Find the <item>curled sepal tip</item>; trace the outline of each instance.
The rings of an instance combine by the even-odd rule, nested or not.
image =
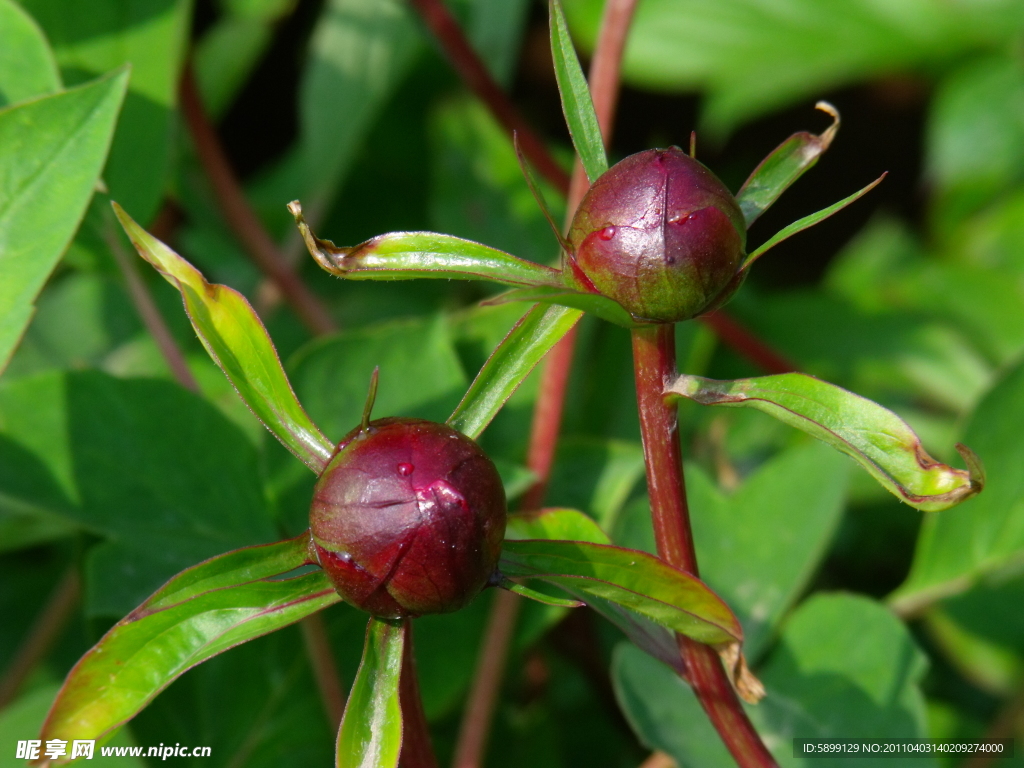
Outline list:
[[[739,643],[732,643],[716,648],[733,688],[742,700],[750,704],[756,704],[766,695],[766,691],[760,680],[750,671]]]
[[[341,247],[315,235],[304,218],[301,205],[297,200],[287,204],[310,254],[325,271],[346,279],[395,280],[426,278],[485,280],[511,286],[563,286],[561,271],[516,257],[496,249],[465,239],[433,232],[393,232],[378,236],[352,247]]]
[[[791,373],[778,375],[728,381],[720,381],[682,374],[666,388],[666,395],[686,397],[704,405],[747,406],[758,409],[828,444],[853,458],[884,487],[906,503],[923,511],[940,511],[956,505],[980,492],[986,479],[980,461],[966,446],[957,446],[967,465],[967,470],[954,468],[932,458],[924,449],[919,438],[907,424],[894,413],[872,401],[806,374]]]

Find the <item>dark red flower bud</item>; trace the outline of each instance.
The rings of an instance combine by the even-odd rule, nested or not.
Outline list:
[[[496,569],[505,532],[506,504],[502,483],[493,463],[471,439],[443,424],[408,418],[385,418],[348,433],[315,487],[310,516],[311,528],[319,562],[343,599],[377,616],[392,618],[455,611],[464,606],[484,587]]]
[[[738,273],[744,257],[746,233],[743,215],[733,195],[709,169],[677,148],[647,150],[628,157],[611,168],[595,182],[579,206],[569,234],[579,281],[614,300],[639,320],[672,322],[690,319],[725,302],[743,279]]]

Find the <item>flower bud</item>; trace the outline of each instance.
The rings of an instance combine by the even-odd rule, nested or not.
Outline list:
[[[389,618],[448,612],[462,608],[484,587],[496,569],[505,532],[506,504],[502,482],[493,463],[471,439],[443,424],[408,418],[385,418],[353,430],[343,440],[315,487],[310,516],[311,529],[318,560],[342,598],[374,615]]]
[[[594,183],[577,210],[569,233],[575,276],[587,289],[595,290],[618,302],[638,321],[673,322],[689,319],[712,309],[727,300],[743,280],[739,272],[744,256],[746,231],[743,215],[735,198],[710,170],[677,148],[648,150],[629,156],[608,170]]]

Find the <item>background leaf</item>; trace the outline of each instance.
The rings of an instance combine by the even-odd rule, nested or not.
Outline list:
[[[0,242],[3,246],[0,264],[5,277],[0,286],[0,370],[4,368],[32,316],[34,300],[77,228],[91,196],[110,145],[111,137],[127,84],[127,72],[118,72],[94,83],[0,111]]]
[[[1,0],[0,5],[0,108],[29,98],[56,92],[61,88],[60,76],[51,50],[42,32],[33,19],[12,0]]]

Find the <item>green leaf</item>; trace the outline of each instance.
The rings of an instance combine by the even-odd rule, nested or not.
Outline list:
[[[985,492],[951,515],[925,521],[920,534],[909,577],[892,597],[893,604],[899,611],[913,611],[939,597],[964,591],[985,574],[1014,569],[1020,561],[1024,548],[1024,447],[1019,428],[1024,414],[1024,361],[1010,369],[981,402],[971,419],[963,437],[985,457],[987,479]]]
[[[742,640],[742,630],[736,618],[725,604],[700,580],[646,553],[611,546],[580,542],[533,540],[505,541],[499,568],[506,576],[536,578],[586,594],[592,594],[627,607],[672,629],[702,642],[712,644],[727,644]]]
[[[229,287],[208,283],[199,271],[164,244],[147,233],[114,202],[114,210],[129,237],[141,256],[152,264],[182,295],[186,311],[203,344],[253,412],[284,446],[319,475],[333,454],[334,446],[311,421],[294,395],[271,340],[260,320],[243,296]]]
[[[508,399],[549,350],[573,327],[582,315],[581,311],[554,306],[536,305],[522,317],[493,352],[475,378],[465,396],[448,420],[450,426],[475,439],[480,435]]]
[[[555,73],[562,102],[563,112],[578,155],[591,184],[609,168],[601,132],[588,85],[580,66],[559,0],[549,0],[549,18],[551,47]]]
[[[639,481],[644,477],[645,467],[642,446],[639,441],[616,440],[577,436],[562,436],[559,440],[545,498],[562,505],[584,510],[604,529],[611,530],[617,517]]]
[[[892,412],[869,400],[805,374],[794,373],[731,381],[718,381],[683,374],[667,388],[667,393],[684,396],[705,405],[748,406],[762,411],[823,441],[854,459],[890,492],[917,509],[930,512],[947,509],[980,492],[984,484],[984,474],[976,457],[965,445],[958,448],[968,465],[968,471],[953,468],[931,458],[907,424]]]
[[[61,87],[60,77],[55,60],[44,35],[34,20],[12,0],[0,0],[0,108],[34,97],[57,92]]]
[[[557,270],[518,258],[481,244],[448,235],[428,232],[397,232],[378,236],[354,247],[337,247],[332,242],[317,238],[304,220],[300,204],[296,201],[288,204],[310,253],[325,271],[347,279],[392,280],[426,278],[486,280],[503,284],[525,286],[562,286],[561,273]]]
[[[879,178],[857,192],[832,205],[813,214],[808,215],[785,227],[754,251],[748,255],[741,267],[741,271],[747,270],[759,257],[776,245],[792,236],[821,222],[854,202],[875,187],[886,177],[884,172]]]
[[[117,199],[139,220],[147,222],[154,216],[163,196],[172,164],[178,83],[187,45],[191,4],[188,0],[94,0],[88,3],[68,3],[63,0],[25,0],[21,4],[40,24],[50,41],[66,83],[74,85],[126,64],[131,64],[130,84],[103,176],[112,196]]]
[[[531,3],[527,0],[477,0],[471,4],[467,33],[475,50],[479,53],[494,78],[506,88],[510,86],[519,60],[523,36]]]
[[[540,510],[517,513],[508,515],[505,540],[519,540],[538,539],[587,542],[597,544],[611,544],[610,539],[594,520],[577,510],[565,508],[545,508]]]
[[[363,656],[345,710],[338,736],[336,760],[336,768],[393,768],[397,766],[402,744],[402,715],[399,698],[399,685],[403,662],[403,652],[408,625],[392,623],[372,616],[368,625]]]
[[[575,291],[563,285],[557,286],[542,286],[512,289],[486,301],[489,306],[510,302],[535,302],[563,306],[588,312],[607,321],[626,328],[632,328],[638,325],[637,321],[617,302],[600,294]]]
[[[123,70],[85,86],[32,101],[0,111],[0,240],[3,244],[0,269],[0,371],[6,366],[33,313],[33,302],[73,236],[89,202],[107,154],[129,75]]]
[[[927,657],[920,651],[906,627],[881,605],[859,595],[819,594],[806,601],[787,621],[780,641],[758,673],[769,694],[757,707],[746,707],[747,714],[782,766],[825,766],[834,764],[834,758],[808,759],[793,758],[793,739],[866,733],[873,738],[919,738],[927,736],[924,699],[918,686],[927,668]],[[735,763],[711,725],[691,689],[677,674],[625,643],[616,649],[611,670],[617,699],[632,728],[648,748],[665,751],[681,765],[698,765],[704,768],[731,768]],[[910,759],[886,761],[886,765],[929,766],[929,760],[916,756]]]
[[[442,421],[465,390],[467,379],[456,353],[448,320],[443,314],[368,326],[313,340],[298,350],[287,362],[298,394],[317,423],[338,440],[360,423],[371,375],[379,367],[378,392],[373,411],[374,418],[389,416],[410,416]]]
[[[943,64],[964,61],[973,49],[1005,50],[1001,41],[1012,40],[1024,25],[1015,0],[996,0],[982,4],[909,3],[879,5],[871,0],[853,0],[825,5],[814,0],[790,0],[784,3],[767,3],[754,0],[644,0],[637,9],[623,63],[624,83],[654,92],[700,92],[704,94],[703,123],[721,136],[747,120],[886,73],[944,71]],[[599,30],[604,0],[563,0],[572,26],[582,47],[592,52]]]
[[[509,591],[539,603],[554,607],[563,608],[575,608],[584,606],[585,604],[582,600],[578,600],[567,598],[561,598],[549,595],[521,584],[514,582],[506,578],[500,580],[499,586]]]
[[[103,739],[147,705],[164,688],[186,670],[223,651],[297,621],[340,600],[321,570],[286,580],[261,580],[214,586],[222,580],[216,575],[219,565],[236,575],[223,574],[224,580],[243,579],[275,568],[264,568],[253,560],[239,570],[238,553],[229,553],[197,567],[210,589],[204,592],[188,570],[180,576],[185,582],[179,589],[173,581],[156,595],[153,607],[148,602],[116,624],[73,668],[48,716],[41,739]],[[187,599],[169,606],[159,596],[175,592]],[[279,563],[273,547],[263,549]]]
[[[798,131],[781,144],[756,167],[737,194],[736,198],[748,227],[777,200],[779,196],[807,171],[815,165],[819,157],[828,149],[840,126],[839,113],[828,102],[818,102],[816,108],[828,113],[833,119],[833,123],[820,136]]]

